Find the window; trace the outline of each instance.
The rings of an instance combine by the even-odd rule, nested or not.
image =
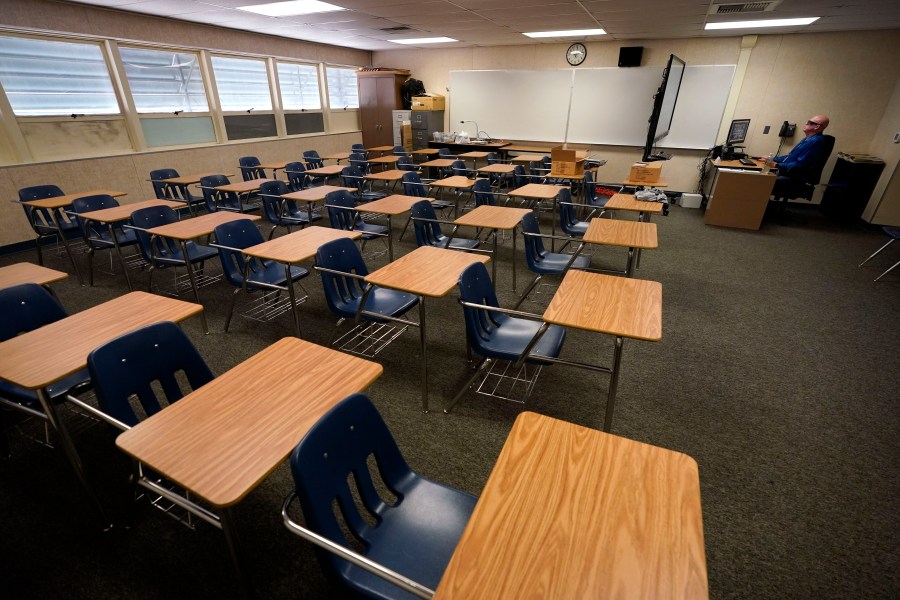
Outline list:
[[[171,51],[120,47],[120,53],[131,92],[138,113],[208,112],[209,109],[199,64],[199,58],[196,54]]]
[[[329,101],[329,106],[334,109],[353,108],[359,108],[359,102],[356,72],[355,69],[327,67],[326,69]]]
[[[222,111],[272,110],[272,106],[265,61],[261,60],[232,58],[213,56],[212,63]]]
[[[16,116],[33,116],[87,114],[119,114],[120,110],[107,67],[99,45],[95,44],[64,42],[7,36],[0,36],[0,80]]]
[[[278,62],[277,66],[282,103],[284,110],[321,110],[317,68],[311,65]]]

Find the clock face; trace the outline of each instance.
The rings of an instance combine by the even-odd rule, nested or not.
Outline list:
[[[575,66],[580,64],[586,59],[586,47],[580,43],[574,43],[567,49],[566,56],[567,62],[571,65]]]

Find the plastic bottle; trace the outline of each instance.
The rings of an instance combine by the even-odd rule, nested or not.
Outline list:
[[[762,174],[769,174],[772,164],[773,156],[772,152],[766,155],[762,169]]]

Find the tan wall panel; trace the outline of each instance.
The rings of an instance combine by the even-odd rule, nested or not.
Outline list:
[[[35,161],[105,155],[132,152],[132,144],[127,132],[125,121],[120,119],[107,121],[81,121],[77,120],[46,122],[20,121],[19,126]]]
[[[342,110],[338,111],[333,111],[329,113],[329,123],[331,131],[336,132],[346,132],[359,131],[361,127],[360,124],[360,114],[358,110],[351,110],[345,111]]]

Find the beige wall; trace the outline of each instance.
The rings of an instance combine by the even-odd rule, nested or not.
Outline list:
[[[783,120],[804,123],[811,115],[825,113],[832,119],[828,132],[836,137],[836,151],[861,151],[879,154],[889,153],[879,141],[893,132],[883,130],[890,124],[884,122],[900,76],[900,37],[897,30],[758,36],[749,58],[735,103],[734,114],[725,115],[726,122],[732,118],[751,118],[752,126],[747,145],[749,153],[763,155],[778,147],[777,132]],[[528,45],[442,50],[398,50],[373,52],[373,65],[410,69],[414,77],[421,79],[429,92],[445,94],[452,104],[452,90],[448,90],[449,71],[471,69],[526,69],[567,68],[564,56],[568,44],[532,44]],[[675,53],[689,65],[718,64],[737,64],[741,50],[742,37],[630,41],[627,45],[644,45],[643,66],[663,66],[670,53]],[[674,190],[697,191],[697,165],[705,152],[676,150],[674,159],[666,163],[664,172]],[[641,148],[631,147],[595,146],[595,150],[610,160],[599,176],[608,181],[621,180],[627,173],[629,165],[640,158]],[[587,42],[588,56],[581,68],[615,67],[621,42]],[[781,149],[785,153],[803,135],[799,134]],[[822,179],[827,182],[834,160],[833,156]],[[768,135],[761,134],[763,125],[773,126]],[[873,201],[878,202],[881,198],[876,191]]]

